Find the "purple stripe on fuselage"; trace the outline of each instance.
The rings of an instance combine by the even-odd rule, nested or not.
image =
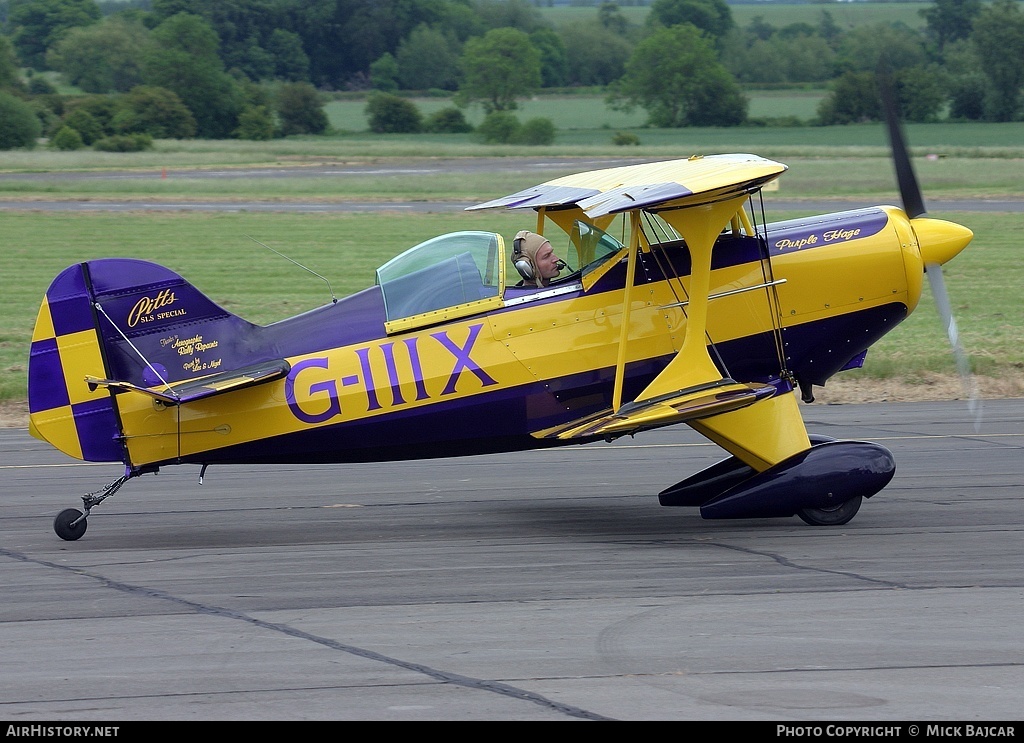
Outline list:
[[[833,375],[842,370],[855,367],[861,363],[868,348],[908,316],[907,307],[901,303],[893,303],[882,306],[790,327],[781,330],[787,369],[802,382],[821,386]],[[723,360],[727,374],[737,380],[772,382],[771,378],[764,375],[778,374],[778,364],[772,372],[772,360],[777,358],[777,346],[772,333],[762,333],[715,344],[715,350]]]
[[[878,208],[868,208],[832,214],[785,221],[767,225],[766,232],[772,255],[780,255],[808,249],[835,245],[858,239],[862,239],[876,234],[885,228],[889,220],[887,213]]]
[[[559,442],[534,440],[528,433],[579,419],[609,407],[614,369],[602,368],[541,382],[474,395],[358,420],[323,426],[190,457],[189,462],[363,462],[467,455],[552,446]],[[906,306],[898,303],[789,328],[783,331],[790,370],[801,380],[820,385],[906,316]],[[774,334],[767,332],[718,344],[712,355],[722,359],[722,372],[742,381],[768,383],[785,390],[788,386],[780,380]],[[634,399],[666,365],[670,355],[628,365],[623,399]]]
[[[633,286],[638,286],[688,275],[691,269],[689,252],[682,240],[661,244],[655,251],[639,253]],[[763,258],[759,240],[752,237],[725,236],[719,239],[712,254],[712,270],[759,261]],[[588,296],[614,291],[621,291],[625,280],[626,264],[623,260],[601,277],[587,293]],[[527,304],[519,303],[501,311],[512,312],[525,306],[534,307],[573,299],[582,294],[582,291],[538,299]],[[531,287],[510,287],[506,290],[505,299],[513,299],[552,289],[557,289],[563,282],[556,279],[550,286],[543,289]],[[567,284],[579,281],[578,275],[569,275],[562,280]]]
[[[691,263],[689,251],[682,240],[662,244],[655,250],[648,253],[640,252],[635,285],[671,279],[681,276],[689,275],[691,271]],[[758,261],[764,258],[759,240],[754,237],[724,235],[717,240],[712,255],[712,271]],[[623,282],[620,277],[617,285],[621,287]]]
[[[302,462],[367,462],[468,455],[552,446],[553,442],[534,439],[529,432],[567,422],[607,408],[611,402],[611,383],[598,381],[591,371],[573,378],[556,380],[551,384],[540,382],[452,399],[433,405],[401,410],[378,416],[313,428],[189,457],[186,461],[273,463]],[[624,386],[624,395],[637,395],[669,361],[667,357],[628,365],[630,378]],[[602,370],[613,375],[615,370]]]

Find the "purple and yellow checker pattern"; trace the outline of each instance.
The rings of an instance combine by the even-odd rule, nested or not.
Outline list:
[[[53,281],[42,302],[33,333],[29,363],[29,404],[31,432],[70,456],[85,461],[124,461],[123,449],[119,440],[119,428],[111,394],[102,388],[91,390],[85,380],[87,373],[101,378],[105,376],[92,305],[82,265],[75,265],[65,270]]]

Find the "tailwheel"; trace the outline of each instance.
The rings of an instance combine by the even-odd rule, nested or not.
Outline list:
[[[75,541],[82,537],[86,531],[87,527],[87,519],[85,514],[77,509],[71,508],[62,511],[54,518],[54,530],[58,537],[66,541]]]
[[[87,528],[87,519],[93,508],[119,490],[121,486],[131,478],[141,474],[142,470],[128,470],[124,475],[99,490],[82,496],[84,512],[74,508],[62,510],[54,519],[54,530],[58,537],[66,541],[75,541],[83,536]],[[150,470],[155,472],[156,468]]]
[[[834,526],[846,524],[857,514],[862,503],[863,497],[858,495],[834,507],[802,509],[796,513],[805,523],[814,526]]]

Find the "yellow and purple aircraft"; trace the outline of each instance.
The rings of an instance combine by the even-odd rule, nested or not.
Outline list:
[[[28,367],[31,432],[78,460],[124,463],[124,475],[55,517],[54,530],[65,541],[82,537],[90,511],[134,477],[174,464],[271,463],[374,462],[522,450],[607,440],[682,422],[725,449],[729,457],[660,493],[662,505],[698,507],[704,518],[799,517],[813,525],[844,524],[894,476],[892,453],[875,443],[809,437],[799,411],[798,391],[806,402],[834,373],[861,366],[868,348],[916,309],[927,269],[952,259],[973,237],[962,225],[926,218],[905,148],[894,146],[905,207],[882,206],[765,224],[758,208],[762,190],[787,170],[783,164],[750,154],[715,155],[598,170],[564,177],[470,208],[533,211],[535,232],[548,238],[567,266],[547,286],[521,285],[511,259],[512,241],[490,231],[463,231],[442,235],[411,248],[378,269],[375,286],[290,319],[259,327],[219,307],[176,273],[153,263],[127,259],[93,260],[69,267],[54,280],[41,304]]]

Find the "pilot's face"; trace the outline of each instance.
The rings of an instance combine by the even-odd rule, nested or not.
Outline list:
[[[535,262],[538,273],[541,279],[547,281],[558,276],[560,272],[560,259],[556,256],[550,243],[545,243],[537,252],[535,256]]]

